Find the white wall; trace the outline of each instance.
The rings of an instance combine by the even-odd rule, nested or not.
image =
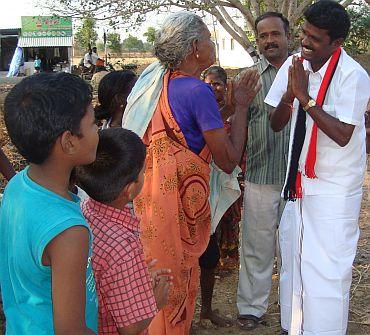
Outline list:
[[[225,67],[233,67],[237,68],[248,67],[252,66],[254,62],[250,56],[244,48],[235,40],[221,27],[216,27],[216,31],[218,46],[218,55],[220,66]]]

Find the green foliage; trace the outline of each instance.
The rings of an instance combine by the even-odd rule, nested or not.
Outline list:
[[[153,50],[153,46],[152,44],[148,42],[144,42],[143,46],[144,50],[145,51],[152,52]]]
[[[89,47],[93,47],[98,39],[98,35],[95,29],[95,25],[96,25],[95,19],[91,17],[86,17],[88,18],[83,19],[82,24],[78,29],[75,35],[75,40],[78,47],[87,51]]]
[[[122,45],[124,50],[131,51],[143,51],[144,49],[144,45],[143,41],[131,35],[129,35],[128,38],[124,39]]]
[[[104,51],[104,42],[100,40],[98,40],[96,44],[96,46],[99,52],[100,51]]]
[[[351,56],[365,53],[369,51],[370,31],[370,7],[362,2],[362,4],[358,4],[348,9],[348,13],[350,16],[351,23],[351,27],[349,35],[344,43],[344,47]]]
[[[147,32],[146,32],[143,34],[146,38],[147,42],[153,44],[155,40],[156,30],[154,27],[148,27]]]
[[[119,0],[115,1],[107,0],[46,0],[46,2],[52,2],[55,9],[57,3],[61,8],[59,11],[69,15],[84,15],[89,14],[106,21],[113,27],[117,27],[121,25],[127,25],[131,27],[142,24],[146,19],[146,15],[151,12],[170,12],[171,5],[186,10],[190,10],[196,12],[201,15],[207,13],[215,18],[223,25],[233,38],[243,46],[246,51],[255,45],[254,41],[255,33],[253,30],[254,22],[258,15],[266,11],[277,11],[281,12],[287,17],[291,24],[293,36],[297,36],[298,26],[304,11],[310,4],[319,1],[315,0],[308,1],[304,0],[289,1],[291,0],[270,1],[264,0],[248,0],[232,1],[214,0],[210,1],[200,0],[145,0],[129,1]],[[235,19],[236,17],[244,19],[252,32],[250,33],[239,29],[240,21]],[[361,1],[364,6],[364,0],[334,0],[341,3],[346,7],[355,3]],[[152,44],[154,39],[153,32],[154,28],[150,27],[145,35],[148,42]],[[135,41],[128,40],[129,48],[139,49],[142,47],[136,42],[135,46],[130,45]],[[364,46],[361,44],[349,47],[359,50],[363,50]],[[233,9],[233,13],[227,11],[229,8]],[[355,39],[355,42],[360,41]]]
[[[108,46],[112,52],[119,53],[121,52],[122,48],[120,35],[117,33],[108,33],[107,36],[107,40]]]

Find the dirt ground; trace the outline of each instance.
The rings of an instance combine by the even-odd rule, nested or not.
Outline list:
[[[353,269],[353,281],[351,289],[351,299],[348,335],[361,335],[370,334],[370,247],[369,243],[370,235],[370,171],[368,166],[360,219],[361,236],[358,245],[358,250]],[[261,323],[256,330],[249,332],[239,330],[236,326],[228,328],[216,328],[209,324],[205,323],[199,324],[199,296],[198,298],[197,309],[194,321],[192,335],[217,335],[230,334],[239,335],[244,334],[257,335],[275,335],[280,333],[278,298],[278,276],[275,269],[273,276],[273,284],[268,311]],[[238,268],[227,271],[220,271],[218,274],[214,294],[214,308],[218,309],[220,313],[234,320],[236,316],[237,312],[235,301],[236,295]],[[19,170],[25,165],[25,161],[21,158],[9,140],[3,121],[3,115],[2,106],[4,97],[11,87],[10,85],[1,85],[0,81],[0,145],[11,160],[17,170]],[[0,334],[3,334],[3,328],[4,320],[0,313]],[[4,188],[5,183],[0,175],[0,190]]]

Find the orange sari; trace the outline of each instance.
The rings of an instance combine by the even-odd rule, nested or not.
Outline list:
[[[184,136],[172,115],[167,96],[168,91],[169,71],[164,78],[163,90],[160,97],[158,105],[143,139],[144,143],[148,146],[146,159],[145,180],[142,192],[135,200],[135,210],[141,221],[141,238],[147,259],[158,259],[157,266],[161,268],[169,268],[172,272],[174,286],[170,293],[168,304],[152,321],[149,328],[149,335],[185,335],[189,334],[194,312],[199,279],[198,259],[208,245],[210,233],[209,181],[210,167],[210,152],[206,146],[199,155],[192,152],[188,147]]]

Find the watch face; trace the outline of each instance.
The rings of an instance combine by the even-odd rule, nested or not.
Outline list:
[[[316,101],[312,99],[310,100],[309,100],[308,104],[308,108],[310,108],[316,106]]]

